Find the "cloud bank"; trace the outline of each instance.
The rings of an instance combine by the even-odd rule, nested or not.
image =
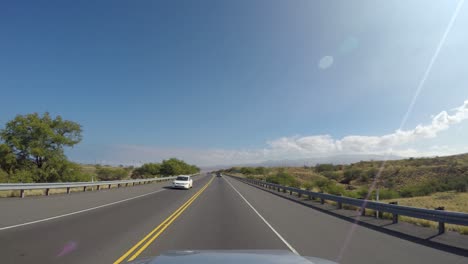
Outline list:
[[[404,150],[398,150],[397,148],[417,141],[421,139],[435,138],[441,131],[447,130],[450,126],[460,123],[468,118],[468,99],[462,105],[452,110],[454,112],[451,116],[447,111],[443,111],[433,117],[431,123],[427,125],[417,125],[413,130],[397,130],[393,133],[380,136],[368,136],[352,135],[346,136],[340,139],[334,139],[329,135],[317,135],[301,137],[297,136],[291,137],[285,137],[269,142],[269,151],[273,153],[295,153],[301,155],[333,154],[340,153],[344,154],[365,153],[373,153],[382,154],[391,152],[396,154],[400,151],[404,152]]]
[[[177,157],[201,166],[226,165],[236,164],[255,163],[270,160],[297,159],[330,156],[344,154],[388,154],[404,156],[416,156],[454,154],[456,150],[443,146],[434,146],[424,151],[410,148],[406,145],[425,139],[435,138],[438,134],[454,125],[462,122],[468,118],[468,99],[462,105],[449,111],[443,111],[434,116],[428,125],[418,125],[412,130],[397,130],[392,133],[380,136],[351,135],[336,139],[327,134],[322,135],[300,136],[283,137],[267,142],[265,148],[240,150],[218,149],[198,149],[164,148],[130,145],[120,145],[109,148],[102,158],[97,160],[102,163],[125,164],[140,164],[145,162],[158,161],[172,157]]]

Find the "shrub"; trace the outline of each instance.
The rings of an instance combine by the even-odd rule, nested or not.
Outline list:
[[[330,171],[335,171],[335,166],[332,164],[317,164],[315,167],[315,171],[319,173],[327,171],[327,172]]]
[[[345,190],[343,186],[332,182],[327,186],[326,191],[327,193],[335,195],[340,195],[345,194]]]
[[[369,176],[366,174],[362,174],[361,176],[360,174],[359,181],[363,183],[367,183],[369,180]]]
[[[303,186],[306,190],[310,190],[309,191],[313,189],[314,185],[312,182],[306,182]]]
[[[134,179],[145,178],[153,178],[161,174],[161,164],[157,163],[147,163],[145,164],[144,164],[140,167],[133,170],[131,177]]]
[[[8,180],[8,175],[4,170],[0,169],[0,183],[7,182]]]
[[[255,173],[255,174],[259,175],[263,175],[268,171],[263,167],[256,167],[254,171]]]
[[[293,176],[287,173],[284,172],[280,172],[275,175],[266,177],[266,181],[269,182],[282,185],[293,187],[297,188],[300,187],[300,182]]]
[[[9,180],[10,182],[27,183],[33,183],[34,181],[34,174],[32,171],[28,170],[19,170],[14,173],[15,174],[10,175]]]
[[[359,199],[363,199],[367,198],[367,197],[369,193],[369,189],[366,187],[363,187],[359,188],[356,192],[357,196]],[[371,198],[370,196],[369,198]]]
[[[257,171],[253,168],[248,167],[244,167],[240,169],[240,172],[245,175],[249,175],[257,173],[255,172]]]
[[[322,174],[322,175],[331,180],[333,180],[338,181],[341,177],[341,173],[337,171],[325,171],[320,173]]]
[[[363,173],[362,169],[354,168],[350,167],[352,168],[345,169],[344,174],[344,178],[341,183],[345,184],[349,184],[352,180],[355,180],[359,178]]]
[[[394,190],[384,189],[380,189],[379,194],[379,199],[385,200],[388,199],[395,199],[400,197],[400,196],[398,192]]]
[[[330,180],[326,179],[319,179],[315,181],[315,185],[316,185],[320,192],[325,192],[328,188],[329,185],[333,183]]]
[[[96,170],[97,176],[99,179],[100,180],[104,181],[115,180],[120,180],[128,176],[128,171],[122,168],[110,168],[102,167]]]

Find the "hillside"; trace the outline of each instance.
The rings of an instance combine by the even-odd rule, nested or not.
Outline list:
[[[315,166],[287,167],[274,167],[270,168],[260,167],[234,167],[225,171],[233,173],[239,173],[251,177],[262,178],[268,181],[321,190],[332,193],[340,193],[350,196],[359,197],[365,195],[367,190],[375,183],[381,190],[380,195],[382,199],[388,199],[402,197],[424,196],[437,192],[449,191],[466,192],[468,188],[468,154],[462,154],[453,156],[426,158],[411,158],[398,160],[380,161],[362,161],[348,165],[320,164]]]

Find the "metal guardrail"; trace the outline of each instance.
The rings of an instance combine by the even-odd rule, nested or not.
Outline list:
[[[168,181],[176,178],[178,176],[172,176],[170,177],[144,179],[127,180],[107,181],[83,182],[67,182],[45,183],[0,183],[0,191],[16,190],[20,190],[20,194],[21,198],[25,198],[25,190],[30,190],[45,189],[45,195],[49,195],[50,189],[60,189],[67,188],[67,194],[71,194],[70,193],[71,188],[78,188],[82,187],[85,192],[87,187],[96,187],[99,191],[101,186],[108,186],[109,189],[113,185],[117,185],[117,189],[123,186],[128,186],[130,183],[133,187],[136,184],[144,184],[153,182],[157,182]],[[195,176],[199,174],[194,174],[189,176]]]
[[[439,234],[445,233],[445,223],[468,226],[468,213],[454,212],[444,211],[443,207],[439,208],[435,210],[403,206],[393,203],[387,204],[375,201],[358,199],[334,195],[304,190],[297,188],[284,186],[263,181],[238,177],[237,176],[227,175],[241,181],[264,187],[265,188],[277,190],[279,192],[288,192],[292,195],[294,192],[300,197],[303,195],[311,199],[319,198],[322,204],[327,200],[336,202],[339,209],[341,209],[343,204],[351,205],[361,208],[361,214],[365,215],[365,209],[371,209],[380,212],[386,212],[392,214],[393,223],[397,223],[399,215],[439,222]]]

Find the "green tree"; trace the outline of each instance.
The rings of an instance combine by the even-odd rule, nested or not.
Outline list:
[[[10,173],[13,171],[17,164],[16,163],[16,157],[9,146],[5,144],[0,144],[0,169]]]
[[[133,170],[132,174],[132,178],[136,179],[139,178],[152,178],[161,175],[161,164],[157,163],[148,163],[144,164],[140,167]]]
[[[8,122],[5,127],[0,133],[0,136],[16,158],[17,163],[23,166],[34,166],[41,169],[50,159],[58,157],[64,157],[63,147],[71,147],[80,142],[82,138],[81,133],[81,126],[75,122],[64,120],[59,116],[52,119],[48,112],[41,116],[35,112],[34,114],[20,115],[16,116],[13,120]]]
[[[64,151],[64,147],[71,147],[80,142],[82,138],[81,133],[81,126],[75,122],[64,120],[59,116],[53,118],[47,113],[41,115],[34,113],[35,114],[19,115],[5,125],[5,128],[0,131],[0,137],[4,143],[0,145],[0,167],[10,174],[10,181],[28,182],[32,181],[37,182],[44,182],[63,181],[65,177],[71,177],[71,179],[82,180],[83,176],[77,167],[67,160]]]
[[[160,170],[161,175],[167,176],[176,175],[189,174],[193,174],[199,172],[200,170],[197,166],[193,165],[190,165],[183,161],[176,158],[172,158],[168,160],[163,160]]]

